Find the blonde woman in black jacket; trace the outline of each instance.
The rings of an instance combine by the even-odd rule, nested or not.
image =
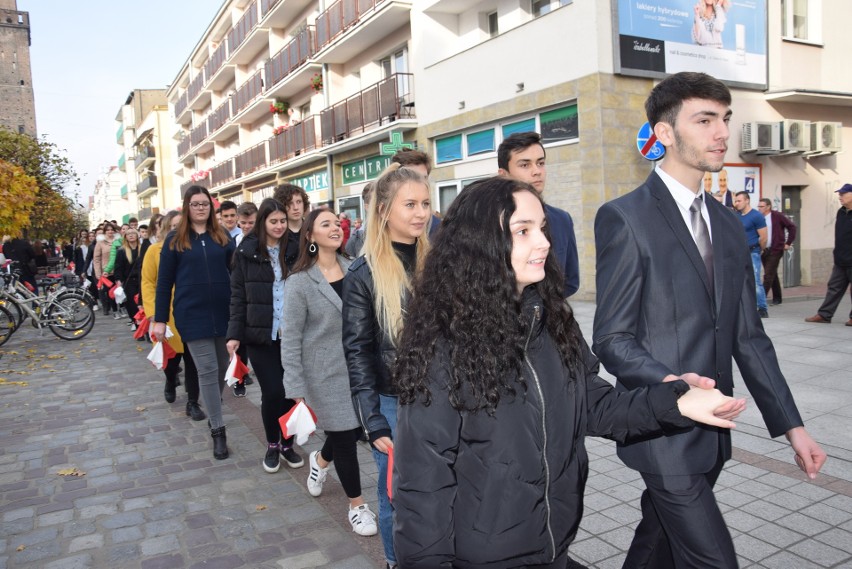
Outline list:
[[[727,429],[744,404],[715,390],[693,389],[682,379],[628,392],[617,392],[596,374],[598,367],[563,296],[563,280],[551,249],[542,200],[532,186],[506,178],[492,178],[469,186],[453,202],[415,287],[399,349],[395,379],[400,392],[394,466],[394,546],[401,567],[514,568],[534,566],[561,569],[567,566],[567,550],[579,527],[588,462],[583,439],[589,434],[623,441],[691,428],[699,421]]]

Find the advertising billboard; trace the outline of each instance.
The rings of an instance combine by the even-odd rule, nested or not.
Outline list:
[[[766,0],[614,0],[618,30],[615,53],[615,72],[627,75],[658,77],[683,71],[697,71],[707,73],[725,82],[751,88],[765,89],[767,85],[767,11]]]

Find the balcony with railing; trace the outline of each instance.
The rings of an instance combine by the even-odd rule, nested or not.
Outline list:
[[[117,163],[118,167],[118,169],[123,171],[125,167],[126,163],[126,156],[123,152],[122,154],[119,158]]]
[[[260,26],[270,28],[290,28],[294,22],[304,18],[304,11],[310,6],[316,6],[317,0],[261,0],[260,6],[261,10],[261,17]]]
[[[203,142],[207,135],[207,122],[203,121],[197,126],[191,130],[190,135],[191,147],[195,147]]]
[[[408,73],[397,73],[321,111],[321,141],[324,146],[376,129],[401,119],[415,119],[413,89],[413,75]]]
[[[264,141],[236,155],[234,159],[234,172],[236,177],[241,177],[257,170],[263,168],[267,165],[266,150],[267,141]]]
[[[412,0],[338,0],[329,5],[316,19],[317,53],[314,59],[322,63],[344,63],[351,60],[381,38],[409,22]]]
[[[128,193],[128,186],[129,185],[125,184],[121,187],[120,191],[120,195],[122,199],[127,199]]]
[[[190,82],[187,88],[187,98],[191,108],[195,108],[193,104],[196,98],[202,91],[205,82],[205,78],[203,70],[199,70],[198,74]]]
[[[138,209],[138,214],[137,216],[139,220],[143,222],[150,219],[154,213],[152,207],[148,207]]]
[[[223,103],[208,115],[207,121],[208,127],[208,132],[211,136],[227,122],[229,121],[232,115],[231,112],[231,103],[230,99],[226,99],[224,103]]]
[[[258,28],[258,11],[257,0],[248,5],[243,15],[228,33],[229,59],[232,63],[243,65],[247,64],[268,44],[268,35]]]
[[[176,121],[181,124],[188,124],[191,119],[191,115],[188,111],[188,92],[185,91],[174,103],[174,109]]]
[[[124,125],[122,124],[121,123],[116,133],[116,141],[119,145],[123,144]]]
[[[222,91],[230,84],[234,82],[236,66],[230,63],[226,64],[228,58],[227,43],[223,37],[218,46],[205,64],[204,69],[207,83],[205,88],[214,91]]]
[[[140,146],[136,148],[136,155],[134,160],[135,168],[138,169],[148,166],[155,161],[155,149],[152,145],[147,145]]]
[[[315,29],[311,26],[307,26],[277,53],[268,60],[265,65],[266,90],[268,98],[288,98],[294,96],[308,84],[311,75],[322,68],[319,64],[309,62],[310,58],[314,55],[316,42]]]
[[[234,119],[241,124],[250,124],[255,122],[265,114],[269,114],[269,109],[267,105],[263,104],[260,98],[264,90],[262,76],[262,70],[259,70],[238,88],[233,98],[234,105],[232,110]]]
[[[210,179],[211,187],[217,187],[233,180],[234,178],[234,159],[229,159],[212,168],[210,172]]]
[[[206,178],[195,181],[190,180],[180,185],[180,189],[181,201],[185,194],[187,189],[192,186],[200,186],[209,189],[210,187],[210,178],[208,175]]]
[[[185,136],[182,140],[179,141],[178,146],[178,154],[179,158],[186,157],[191,147],[191,139],[189,136]]]
[[[315,115],[310,115],[300,122],[289,126],[282,132],[269,139],[269,164],[274,164],[295,158],[317,148],[317,127],[319,123]]]
[[[151,190],[156,190],[158,187],[158,181],[156,175],[151,174],[144,178],[140,180],[136,187],[137,197],[144,197],[144,192]]]

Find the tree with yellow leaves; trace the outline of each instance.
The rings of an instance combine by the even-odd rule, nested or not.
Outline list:
[[[34,207],[39,188],[36,179],[26,174],[22,168],[13,164],[0,160],[0,234],[17,235],[25,228],[30,226],[30,214]]]

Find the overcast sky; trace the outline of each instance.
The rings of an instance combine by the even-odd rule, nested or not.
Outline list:
[[[31,53],[38,134],[65,151],[81,179],[79,191],[83,205],[87,206],[98,176],[104,169],[116,164],[121,152],[115,138],[118,127],[115,117],[130,92],[136,88],[164,88],[173,80],[222,4],[222,0],[17,0],[18,10],[29,12],[32,38]]]

